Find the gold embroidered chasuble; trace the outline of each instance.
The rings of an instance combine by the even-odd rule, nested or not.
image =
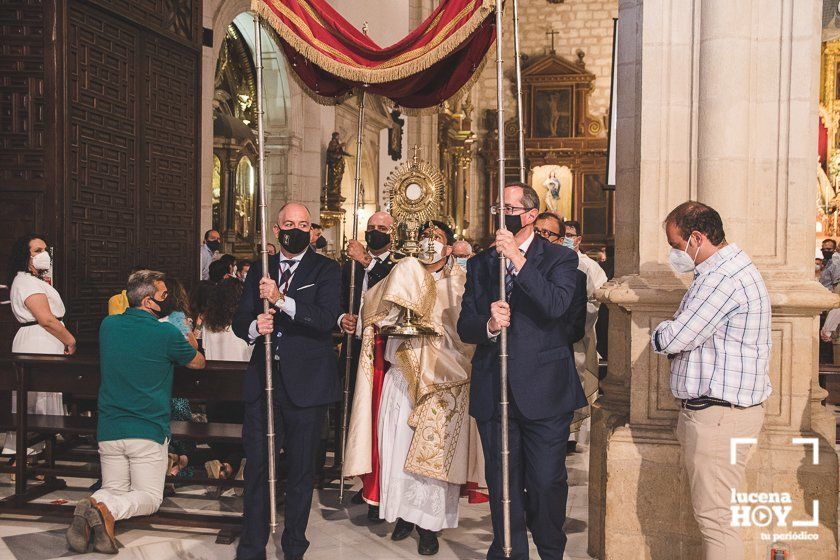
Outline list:
[[[397,363],[391,365],[400,369],[408,382],[410,399],[415,407],[408,421],[414,432],[404,469],[408,472],[457,484],[479,479],[477,473],[469,472],[471,464],[480,463],[480,443],[470,436],[470,419],[468,415],[469,383],[474,346],[462,343],[456,330],[466,278],[464,270],[450,260],[436,281],[417,259],[408,257],[399,261],[386,278],[366,292],[362,314],[363,336],[345,459],[345,476],[356,476],[371,472],[373,351],[375,328],[398,323],[403,317],[405,308],[410,308],[419,322],[435,329],[441,336],[404,339],[397,350]]]

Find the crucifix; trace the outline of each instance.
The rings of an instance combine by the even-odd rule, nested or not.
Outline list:
[[[421,148],[419,146],[415,144],[412,149],[413,151],[413,162],[416,163],[419,161],[418,152]]]
[[[546,35],[551,37],[551,42],[550,53],[552,54],[556,54],[554,42],[555,40],[555,35],[559,35],[560,32],[553,29],[547,32],[546,31]]]
[[[362,33],[367,36],[368,34],[369,26],[367,21],[364,21],[362,28]]]

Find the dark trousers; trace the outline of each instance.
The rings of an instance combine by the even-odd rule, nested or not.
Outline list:
[[[524,560],[528,559],[528,542],[526,529],[530,529],[541,560],[562,560],[567,538],[563,530],[568,490],[565,454],[573,413],[565,413],[545,419],[531,420],[524,418],[510,394],[509,425],[509,466],[512,560]],[[503,526],[501,496],[502,482],[501,453],[501,421],[498,413],[490,420],[477,422],[485,457],[485,473],[490,495],[490,503],[494,537],[487,554],[487,559],[503,559]]]
[[[326,406],[297,407],[290,400],[278,376],[275,381],[274,396],[275,431],[276,449],[283,448],[287,457],[288,473],[284,517],[285,525],[281,539],[282,551],[289,555],[303,555],[310,544],[305,536],[313,493],[315,460]],[[265,398],[252,403],[246,403],[243,427],[243,443],[246,457],[243,523],[242,532],[237,549],[237,560],[265,559],[269,534],[269,504]]]

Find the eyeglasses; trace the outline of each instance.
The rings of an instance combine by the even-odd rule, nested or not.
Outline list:
[[[532,209],[527,207],[518,206],[504,205],[504,213],[507,215],[521,214],[528,211]],[[491,214],[496,215],[500,213],[498,206],[494,205],[490,209]]]
[[[574,239],[578,237],[579,236],[573,233],[567,233],[563,236],[568,239]]]
[[[535,227],[534,232],[544,238],[550,241],[561,237],[559,233],[557,233],[548,230]]]

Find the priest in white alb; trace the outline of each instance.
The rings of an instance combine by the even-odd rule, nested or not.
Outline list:
[[[386,371],[376,423],[378,445],[380,518],[396,523],[391,539],[403,540],[416,528],[419,536],[418,554],[431,555],[438,551],[437,531],[458,526],[458,505],[461,486],[469,480],[483,485],[484,475],[480,461],[481,451],[477,438],[471,440],[468,410],[469,382],[474,345],[463,344],[455,331],[466,279],[465,271],[450,256],[454,237],[450,228],[442,222],[436,222],[424,232],[422,262],[414,258],[401,259],[384,280],[368,291],[363,312],[363,340],[345,461],[345,476],[362,475],[376,470],[372,464],[373,417],[369,412],[374,367],[384,367]],[[385,345],[375,345],[375,334],[384,326],[397,324],[403,319],[406,307],[411,309],[418,323],[432,328],[440,335],[409,338],[389,337]]]

